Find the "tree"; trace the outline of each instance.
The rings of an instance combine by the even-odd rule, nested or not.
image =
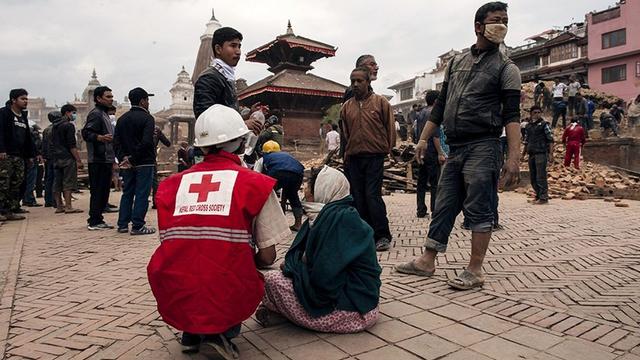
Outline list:
[[[324,124],[338,124],[339,120],[341,105],[342,104],[335,104],[330,107],[326,110],[325,115],[322,122]]]

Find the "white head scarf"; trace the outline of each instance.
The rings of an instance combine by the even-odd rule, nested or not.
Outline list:
[[[311,226],[319,213],[326,204],[343,199],[350,195],[350,188],[349,183],[345,176],[339,171],[328,166],[324,166],[318,175],[314,187],[314,202],[303,202],[303,207],[307,213]]]

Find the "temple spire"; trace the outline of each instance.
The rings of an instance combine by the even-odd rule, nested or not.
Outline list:
[[[291,22],[289,19],[288,22],[286,34],[289,35],[294,35],[294,33],[292,27]]]
[[[213,21],[217,21],[217,19],[215,17],[214,8],[212,8],[212,15],[211,20]]]
[[[97,79],[97,76],[95,68],[93,68],[92,75],[92,79]]]

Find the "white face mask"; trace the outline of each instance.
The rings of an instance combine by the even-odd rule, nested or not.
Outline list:
[[[500,23],[495,24],[485,24],[485,29],[483,35],[486,39],[493,43],[497,45],[503,42],[507,34],[508,29],[507,25]]]

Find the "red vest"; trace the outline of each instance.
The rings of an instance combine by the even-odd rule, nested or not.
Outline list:
[[[275,180],[241,166],[239,158],[235,155],[223,151],[214,155],[207,155],[204,161],[183,172],[174,175],[160,183],[156,197],[160,242],[147,267],[149,282],[163,320],[177,329],[198,334],[216,334],[221,333],[249,318],[259,304],[264,294],[264,280],[255,267],[254,252],[250,244],[253,220],[258,215],[275,185]]]

